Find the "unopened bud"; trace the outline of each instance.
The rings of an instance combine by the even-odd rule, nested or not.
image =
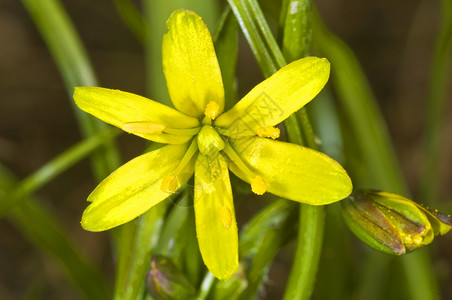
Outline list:
[[[153,255],[151,259],[151,267],[147,274],[147,289],[152,297],[158,300],[182,300],[193,299],[196,293],[195,289],[184,275],[174,264],[171,260],[163,256],[157,255]]]
[[[348,198],[341,201],[343,214],[347,224],[354,234],[371,247],[382,252],[399,255],[412,251],[430,243],[433,240],[434,232],[428,218],[415,202],[401,196],[392,193],[369,190],[356,190]]]

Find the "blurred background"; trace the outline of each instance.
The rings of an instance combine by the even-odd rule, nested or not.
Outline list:
[[[421,161],[421,139],[432,53],[440,16],[439,1],[415,0],[383,1],[350,0],[315,0],[320,12],[329,28],[349,45],[359,59],[387,123],[404,176],[408,183],[414,199],[418,196]],[[0,0],[0,163],[6,167],[18,178],[24,178],[66,149],[80,141],[81,137],[72,109],[72,99],[68,99],[64,84],[56,66],[38,31],[20,1],[12,0]],[[146,95],[146,65],[143,47],[123,23],[112,1],[66,0],[61,1],[68,12],[85,45],[101,86]],[[63,275],[55,261],[32,246],[7,217],[0,219],[0,299],[82,299]],[[86,233],[80,226],[80,217],[87,204],[85,199],[96,183],[86,158],[38,191],[35,196],[55,214],[90,259],[100,266],[112,285],[114,278],[114,268],[108,233]],[[452,85],[449,84],[448,101],[442,135],[440,210],[452,213]],[[439,276],[443,299],[452,299],[452,233],[436,239],[429,248],[434,254],[434,267]],[[244,39],[240,35],[240,49],[237,67],[239,96],[243,95],[263,77]],[[279,299],[292,261],[287,257],[293,250],[292,244],[274,262],[265,299]],[[123,163],[139,154],[145,145],[143,140],[127,135],[118,137]],[[265,1],[263,7],[270,21],[277,22],[278,1]],[[219,7],[225,6],[225,2],[218,1]],[[245,208],[241,218],[247,219]]]

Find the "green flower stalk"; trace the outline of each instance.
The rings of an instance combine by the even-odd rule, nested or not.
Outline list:
[[[88,231],[103,231],[125,223],[139,216],[175,192],[194,174],[194,206],[198,244],[205,264],[214,276],[225,281],[238,269],[238,233],[228,169],[250,185],[253,192],[260,195],[267,192],[295,201],[315,205],[325,205],[345,198],[352,191],[352,183],[345,170],[336,162],[322,153],[297,145],[275,140],[279,137],[279,130],[276,126],[315,97],[327,82],[331,64],[325,59],[310,57],[296,61],[284,67],[254,88],[229,111],[224,112],[224,91],[221,74],[210,34],[206,26],[199,16],[190,11],[178,10],[172,14],[167,23],[169,31],[163,38],[163,67],[169,93],[175,109],[143,97],[125,92],[96,87],[76,87],[74,95],[75,102],[80,108],[104,121],[143,138],[167,145],[138,157],[125,164],[104,180],[88,197],[90,204],[83,214],[82,225]]]
[[[452,218],[437,211],[426,208],[410,200],[399,195],[387,192],[370,190],[356,190],[345,200],[341,202],[341,205],[344,218],[351,231],[364,242],[373,248],[380,251],[392,254],[399,255],[407,253],[417,249],[432,242],[435,235],[443,235],[452,229]]]

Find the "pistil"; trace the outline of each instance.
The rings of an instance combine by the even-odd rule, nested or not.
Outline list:
[[[193,156],[197,153],[198,149],[197,140],[193,139],[189,147],[178,165],[171,175],[169,175],[163,179],[160,187],[162,191],[172,194],[180,187],[180,184],[177,176],[178,176],[191,160]]]
[[[255,194],[260,195],[264,194],[268,190],[268,185],[263,178],[255,173],[249,169],[247,165],[246,165],[228,142],[225,142],[225,146],[223,150],[226,154],[247,177],[249,178],[252,190]]]
[[[280,129],[276,127],[269,126],[265,126],[265,127],[258,128],[256,134],[260,137],[275,139],[279,138],[280,134]]]

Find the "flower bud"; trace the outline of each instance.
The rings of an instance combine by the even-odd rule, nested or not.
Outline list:
[[[196,293],[195,289],[181,271],[176,267],[172,261],[165,257],[160,255],[153,255],[151,259],[151,264],[150,269],[147,274],[147,280],[146,282],[148,291],[152,297],[158,300],[186,300],[193,299]]]
[[[349,197],[341,202],[344,219],[351,230],[357,236],[364,242],[373,248],[380,251],[392,254],[399,255],[412,251],[430,243],[433,239],[435,232],[424,210],[416,203],[408,199],[393,193],[375,191],[371,190],[356,190]]]

